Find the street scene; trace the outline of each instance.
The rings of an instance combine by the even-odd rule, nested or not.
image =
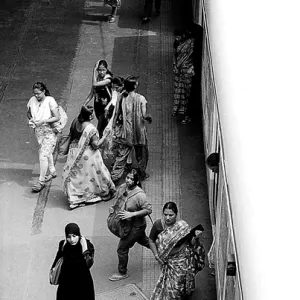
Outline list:
[[[53,155],[56,173],[38,193],[31,190],[40,177],[39,146],[33,129],[28,125],[27,104],[32,95],[34,82],[45,83],[55,101],[67,112],[68,120],[62,135],[68,134],[72,122],[79,114],[91,90],[95,65],[99,60],[105,60],[114,77],[127,78],[130,74],[138,78],[137,92],[147,99],[147,110],[153,121],[146,124],[149,154],[148,165],[141,186],[152,208],[151,218],[154,222],[162,217],[165,202],[176,202],[178,209],[177,219],[185,220],[192,228],[200,223],[204,229],[201,238],[207,254],[212,243],[212,234],[209,210],[205,158],[203,146],[201,99],[196,91],[191,98],[193,110],[191,121],[184,124],[172,116],[174,88],[173,65],[174,30],[185,28],[191,23],[191,7],[184,1],[162,0],[159,14],[153,9],[151,20],[142,23],[144,0],[123,0],[117,11],[114,22],[110,22],[111,7],[100,1],[68,0],[15,0],[0,2],[0,104],[2,115],[0,119],[1,136],[0,155],[0,300],[11,300],[56,299],[57,286],[49,284],[49,272],[57,253],[60,241],[65,239],[65,226],[70,223],[78,224],[81,234],[93,243],[95,251],[93,265],[90,270],[94,283],[95,299],[150,299],[162,269],[151,250],[137,243],[129,250],[128,277],[114,281],[108,279],[118,271],[118,249],[119,238],[112,234],[106,226],[110,208],[114,202],[113,198],[71,210],[63,186],[63,174],[67,156],[59,155],[55,149]],[[214,269],[210,268],[206,257],[204,269],[196,275],[196,287],[189,299],[216,300]],[[102,157],[108,171],[112,172],[114,162],[111,157]],[[121,179],[114,182],[116,189],[125,182],[126,170]],[[152,222],[147,216],[146,235],[150,234]],[[97,117],[90,121],[97,128]],[[133,157],[132,165],[137,164]]]

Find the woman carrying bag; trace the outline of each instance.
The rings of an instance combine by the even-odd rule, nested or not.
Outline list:
[[[58,279],[58,286],[56,300],[64,300],[68,299],[77,300],[95,300],[95,296],[93,280],[89,269],[90,269],[93,264],[94,250],[94,246],[89,240],[82,236],[81,237],[80,229],[76,223],[68,223],[65,228],[65,234],[66,240],[60,240],[57,254],[51,268],[52,270],[60,258],[63,260],[60,270],[60,273]]]

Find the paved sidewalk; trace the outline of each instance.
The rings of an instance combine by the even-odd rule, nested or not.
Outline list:
[[[143,25],[139,22],[144,1],[124,0],[115,24],[110,24],[104,21],[110,9],[104,6],[102,1],[65,0],[37,1],[30,2],[26,1],[11,14],[5,12],[0,23],[6,47],[1,47],[0,105],[3,113],[0,123],[2,132],[0,153],[1,235],[1,270],[0,276],[1,300],[55,299],[55,288],[48,284],[47,275],[59,241],[63,236],[63,229],[67,222],[77,222],[96,247],[95,264],[92,269],[96,295],[130,283],[136,284],[148,298],[159,276],[159,267],[149,250],[136,246],[130,252],[129,270],[130,278],[114,283],[108,281],[109,274],[116,271],[116,248],[118,239],[111,235],[106,226],[107,213],[110,202],[68,211],[66,198],[62,191],[59,175],[42,195],[31,194],[30,187],[38,175],[36,139],[26,126],[26,104],[31,94],[32,84],[36,81],[44,81],[50,89],[51,93],[67,110],[70,122],[78,114],[80,107],[90,90],[92,69],[97,60],[106,59],[114,75],[126,76],[130,74],[138,75],[140,79],[139,92],[147,98],[154,123],[148,126],[150,158],[148,169],[151,177],[144,182],[143,186],[153,205],[152,219],[160,218],[163,202],[174,201],[178,204],[181,216],[193,226],[200,221],[206,229],[204,238],[207,251],[211,241],[201,127],[201,120],[183,127],[171,118],[173,87],[172,69],[173,29],[184,25],[186,7],[183,0],[177,1],[168,0],[162,1],[161,16],[152,18],[149,24]],[[209,270],[205,269],[197,278],[197,288],[192,299],[215,299],[214,279],[208,276]],[[58,158],[56,163],[57,171],[61,174],[65,158]],[[14,282],[21,282],[18,289],[14,289]],[[11,262],[2,264],[4,260]]]

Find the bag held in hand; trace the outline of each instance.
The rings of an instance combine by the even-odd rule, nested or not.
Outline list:
[[[63,262],[63,257],[61,257],[56,263],[54,267],[50,270],[49,276],[50,284],[53,285],[58,285],[59,276],[60,276],[61,269]]]
[[[55,265],[51,270],[50,268],[49,276],[49,280],[51,285],[58,285],[59,281],[59,277],[61,272],[61,268],[63,263],[63,257],[60,257],[57,261]],[[66,243],[66,241],[65,241],[62,246],[61,252],[62,251]]]

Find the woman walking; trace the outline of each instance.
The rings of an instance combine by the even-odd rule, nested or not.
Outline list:
[[[193,59],[192,55],[194,50],[194,38],[192,38],[191,33],[187,31],[183,32],[175,29],[174,56],[173,68],[174,76],[174,101],[172,117],[180,116],[182,120],[181,123],[185,124],[191,120],[188,114],[188,107],[190,98],[192,83],[192,79],[195,74],[194,70]]]
[[[40,192],[45,186],[46,182],[57,176],[53,159],[53,152],[56,144],[58,131],[54,128],[50,127],[53,123],[59,121],[60,118],[58,109],[58,105],[54,98],[50,96],[50,93],[45,84],[41,82],[36,82],[33,86],[33,95],[30,99],[27,105],[27,116],[29,120],[29,126],[34,129],[35,134],[39,145],[39,153],[40,175],[37,183],[32,186],[32,192]],[[49,167],[50,175],[46,176]]]
[[[137,185],[140,185],[138,177],[138,173],[136,169],[132,169],[130,173],[128,173],[124,184],[121,185],[118,189],[115,197],[116,201],[114,206],[110,207],[110,213],[113,213],[114,209],[116,209],[116,205],[125,203],[125,205],[119,213],[119,217],[127,224],[125,230],[127,231],[127,235],[119,240],[117,251],[118,257],[118,273],[113,274],[109,279],[111,281],[117,281],[128,278],[127,270],[129,249],[133,247],[136,242],[143,246],[149,248],[149,240],[145,233],[146,227],[146,223],[145,216],[152,214],[152,206],[148,201],[145,192]]]
[[[204,256],[194,254],[199,253],[199,249],[202,249],[199,244],[199,236],[203,230],[203,226],[199,225],[200,230],[197,231],[188,239],[190,235],[190,227],[185,221],[181,220],[177,221],[178,208],[174,202],[166,202],[163,208],[163,218],[158,220],[154,223],[149,236],[150,249],[161,266],[161,274],[149,300],[171,300],[175,299],[182,300],[187,296],[191,295],[195,288],[195,277],[198,271],[204,267]]]
[[[100,201],[108,201],[115,195],[115,186],[111,179],[110,174],[103,161],[99,148],[102,144],[105,137],[100,139],[96,128],[91,122],[93,115],[93,110],[92,106],[83,106],[78,117],[73,120],[70,130],[71,142],[66,163],[63,170],[63,189],[68,197],[69,207],[71,209],[87,204],[96,203]]]
[[[102,147],[103,149],[103,157],[104,159],[109,158],[113,158],[113,153],[112,149],[113,143],[113,137],[114,133],[112,128],[114,116],[115,114],[115,109],[118,97],[122,91],[124,84],[124,79],[121,77],[116,77],[112,79],[112,95],[111,100],[105,108],[105,118],[109,120],[107,125],[104,130],[103,135],[105,137],[105,141]]]
[[[57,295],[56,300],[83,300],[81,299],[90,300],[95,300],[95,296],[93,280],[89,269],[90,269],[93,264],[94,252],[94,246],[90,241],[83,236],[81,236],[80,229],[76,223],[69,223],[65,228],[65,234],[66,240],[60,240],[57,254],[51,268],[52,269],[60,258],[63,257],[63,261],[58,281]]]
[[[107,5],[111,6],[112,10],[111,8],[111,13],[108,17],[108,22],[110,23],[114,23],[116,21],[117,9],[121,7],[121,0],[104,0],[104,4]]]
[[[98,128],[99,136],[101,138],[104,130],[107,125],[108,121],[105,117],[105,108],[110,101],[112,92],[111,87],[112,73],[108,69],[108,63],[104,60],[99,60],[96,64],[94,68],[93,73],[92,86],[91,91],[86,100],[84,104],[86,106],[94,98],[94,108],[96,117],[98,121],[97,130]]]
[[[117,182],[122,176],[131,151],[134,150],[138,166],[138,168],[142,181],[150,176],[146,172],[149,156],[147,135],[145,122],[152,123],[152,118],[147,113],[147,102],[146,98],[135,91],[138,86],[138,78],[132,75],[124,79],[124,89],[122,93],[118,98],[115,114],[112,127],[115,135],[114,144],[114,150],[116,157],[111,174],[114,182]]]

